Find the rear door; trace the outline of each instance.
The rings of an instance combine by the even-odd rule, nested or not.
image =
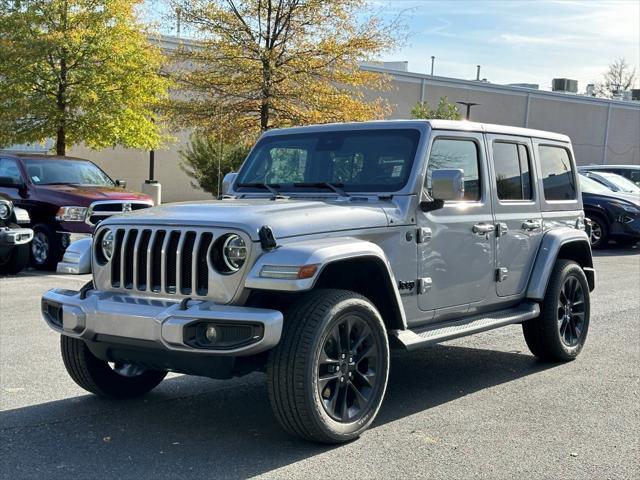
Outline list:
[[[486,135],[490,159],[492,183],[491,194],[494,207],[496,246],[496,292],[498,296],[503,297],[522,294],[526,286],[542,236],[542,218],[540,210],[540,200],[536,192],[532,152],[532,143],[529,138],[503,135]]]

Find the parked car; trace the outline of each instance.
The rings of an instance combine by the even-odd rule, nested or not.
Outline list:
[[[580,172],[592,171],[595,172],[610,172],[624,177],[635,183],[636,185],[640,186],[640,165],[589,165],[579,167]]]
[[[92,239],[92,280],[77,292],[55,288],[42,296],[42,315],[49,326],[61,335],[61,354],[70,377],[87,391],[110,397],[135,397],[151,391],[170,371],[224,379],[258,370],[267,371],[269,397],[276,417],[287,431],[309,440],[331,443],[351,441],[371,425],[382,403],[389,375],[389,347],[410,350],[511,324],[522,324],[525,340],[534,355],[549,361],[571,361],[581,352],[589,329],[590,293],[595,288],[595,275],[570,140],[564,135],[520,128],[442,120],[415,120],[322,125],[264,132],[238,173],[227,176],[225,194],[220,201],[165,205],[103,220]]]
[[[586,175],[579,175],[582,192],[582,196],[585,214],[591,221],[591,244],[593,248],[604,248],[611,239],[619,243],[631,245],[640,241],[640,196],[618,192],[614,192]]]
[[[125,183],[118,180],[114,181],[104,172],[90,161],[76,158],[30,154],[12,154],[0,152],[0,191],[10,197],[17,206],[28,211],[31,218],[34,238],[31,244],[31,261],[33,266],[39,269],[53,270],[62,257],[65,249],[69,244],[70,234],[91,234],[98,223],[108,216],[125,211],[146,208],[154,204],[149,196],[124,190]]]
[[[0,192],[0,274],[15,274],[21,271],[28,265],[29,257],[29,243],[33,237],[33,231],[28,228],[21,227],[20,224],[29,224],[29,217],[27,211],[14,207],[13,203],[9,197]]]
[[[618,192],[628,194],[634,194],[640,197],[640,187],[628,179],[617,174],[604,171],[591,171],[587,170],[579,173],[590,178],[603,185],[614,192]]]

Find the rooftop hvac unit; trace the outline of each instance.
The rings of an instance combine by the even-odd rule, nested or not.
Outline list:
[[[578,84],[577,80],[575,80],[564,78],[556,78],[552,80],[552,91],[562,92],[577,93],[578,89]]]

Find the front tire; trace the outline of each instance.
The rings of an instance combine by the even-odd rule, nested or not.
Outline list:
[[[609,238],[609,228],[607,222],[599,215],[594,215],[590,217],[592,223],[591,226],[591,231],[590,242],[593,249],[605,248],[607,246]]]
[[[64,364],[71,378],[81,387],[89,392],[103,397],[122,398],[131,398],[141,396],[147,393],[157,386],[164,378],[168,372],[147,369],[130,364],[115,364],[112,369],[110,364],[94,356],[83,340],[61,335],[61,352]]]
[[[379,313],[368,299],[353,292],[342,290],[318,290],[305,295],[286,312],[283,335],[279,344],[271,353],[268,368],[269,396],[276,417],[285,430],[304,439],[325,443],[341,443],[355,439],[370,426],[378,412],[385,394],[389,370],[389,348],[385,326]]]
[[[31,243],[31,263],[34,268],[41,270],[55,270],[58,264],[62,259],[65,249],[62,243],[62,239],[61,235],[56,233],[49,225],[43,224],[38,224],[33,227],[34,233],[34,237]]]
[[[564,362],[574,360],[580,353],[586,341],[590,318],[590,298],[588,282],[583,270],[576,262],[562,259],[557,261],[550,278],[542,305],[541,313],[539,317],[523,323],[523,331],[526,342],[531,352],[544,361]]]
[[[30,249],[28,244],[24,244],[22,245],[18,245],[13,248],[5,259],[0,259],[0,274],[16,274],[18,273],[28,266]]]

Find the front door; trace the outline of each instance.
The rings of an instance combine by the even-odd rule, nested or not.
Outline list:
[[[542,238],[542,219],[540,211],[540,200],[537,196],[534,181],[531,140],[525,137],[487,135],[487,145],[491,161],[492,193],[496,226],[496,294],[501,297],[522,294],[526,287],[536,254]]]
[[[429,196],[431,172],[437,169],[462,169],[464,173],[465,194],[463,201],[445,202],[443,208],[429,212],[417,211],[417,222],[423,233],[422,240],[418,245],[418,276],[425,287],[419,297],[419,308],[425,311],[435,311],[435,320],[466,313],[470,304],[484,300],[490,292],[493,296],[494,268],[494,248],[493,223],[489,182],[483,135],[480,133],[433,131],[424,188]]]

